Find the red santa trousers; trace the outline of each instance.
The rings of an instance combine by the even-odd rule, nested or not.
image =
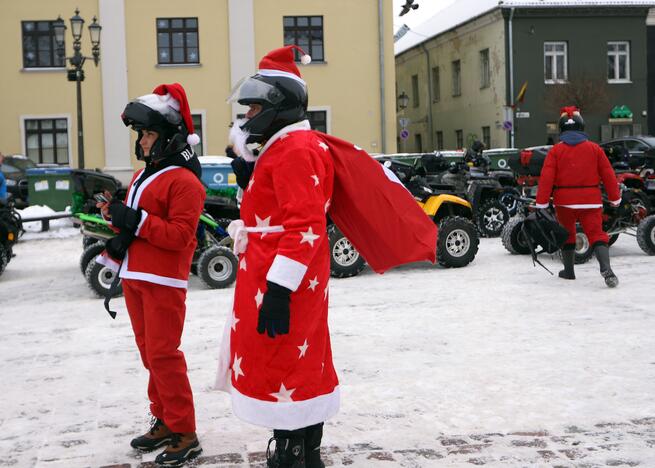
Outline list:
[[[587,237],[591,246],[598,242],[603,242],[607,243],[609,239],[608,235],[603,231],[602,224],[602,208],[569,208],[561,206],[555,206],[558,222],[568,231],[569,235],[565,244],[576,244],[576,221],[579,221],[583,230]]]
[[[136,341],[144,366],[149,372],[148,396],[151,403],[150,408],[152,415],[162,420],[171,431],[182,433],[195,431],[195,416],[192,392],[187,375],[187,368],[184,354],[179,349],[185,316],[185,305],[186,289],[165,286],[138,280],[122,279],[124,295]]]

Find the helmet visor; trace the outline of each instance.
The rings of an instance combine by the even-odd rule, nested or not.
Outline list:
[[[252,77],[245,77],[240,80],[233,88],[227,101],[229,103],[237,103],[245,105],[252,103],[269,103],[272,105],[280,104],[286,97],[274,86],[259,80]]]
[[[127,126],[132,126],[135,130],[146,129],[154,127],[159,127],[165,124],[166,122],[165,118],[158,112],[139,102],[129,102],[125,108],[121,116],[124,124]]]

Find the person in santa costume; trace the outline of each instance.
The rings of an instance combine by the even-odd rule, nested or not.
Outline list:
[[[127,105],[122,115],[123,122],[138,133],[135,148],[137,158],[145,162],[145,168],[135,172],[124,201],[114,199],[97,204],[119,234],[106,243],[106,254],[99,262],[118,267],[126,304],[143,364],[149,373],[148,394],[153,423],[147,432],[131,441],[131,447],[144,451],[166,448],[154,461],[167,466],[180,466],[199,455],[202,450],[197,437],[193,399],[184,354],[179,350],[185,317],[185,302],[189,272],[196,245],[196,229],[205,199],[205,191],[200,179],[202,169],[192,147],[200,141],[194,130],[186,94],[182,86],[175,83],[157,86],[151,94],[141,96]]]
[[[600,185],[602,183],[610,203],[617,207],[621,201],[621,193],[615,174],[607,157],[600,146],[590,141],[584,132],[584,121],[578,108],[573,106],[562,108],[559,121],[560,135],[560,142],[552,147],[546,158],[540,175],[536,203],[536,208],[547,208],[552,194],[558,220],[570,234],[562,249],[563,270],[559,272],[559,277],[570,280],[575,279],[574,267],[576,234],[576,222],[580,223],[593,249],[600,266],[600,272],[608,287],[616,287],[619,280],[611,269],[608,244],[609,237],[602,229],[602,196]]]

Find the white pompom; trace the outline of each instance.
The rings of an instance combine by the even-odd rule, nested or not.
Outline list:
[[[307,65],[307,64],[311,63],[312,60],[310,55],[309,55],[306,54],[301,57],[301,62],[303,65]]]
[[[194,146],[200,143],[200,138],[197,134],[193,133],[193,134],[188,135],[187,139],[187,143],[192,146]]]

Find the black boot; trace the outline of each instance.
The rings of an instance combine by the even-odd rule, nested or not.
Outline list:
[[[294,431],[274,430],[274,437],[269,440],[267,450],[267,468],[305,468],[304,437],[304,429]],[[273,453],[271,453],[271,443],[275,440],[275,448]]]
[[[324,468],[325,466],[320,457],[320,448],[323,431],[323,423],[320,423],[306,428],[305,443],[305,460],[306,468]]]
[[[144,434],[133,439],[130,444],[134,448],[146,452],[154,450],[167,444],[171,441],[172,433],[161,419],[153,418],[150,430]]]
[[[597,242],[594,246],[594,252],[597,259],[599,263],[601,276],[603,276],[605,282],[608,287],[613,288],[617,286],[619,282],[618,278],[616,276],[613,272],[610,265],[609,249],[607,244],[603,242]]]
[[[575,244],[565,244],[561,250],[562,261],[565,268],[559,272],[559,277],[564,279],[573,280],[575,279],[574,267],[575,261]]]

